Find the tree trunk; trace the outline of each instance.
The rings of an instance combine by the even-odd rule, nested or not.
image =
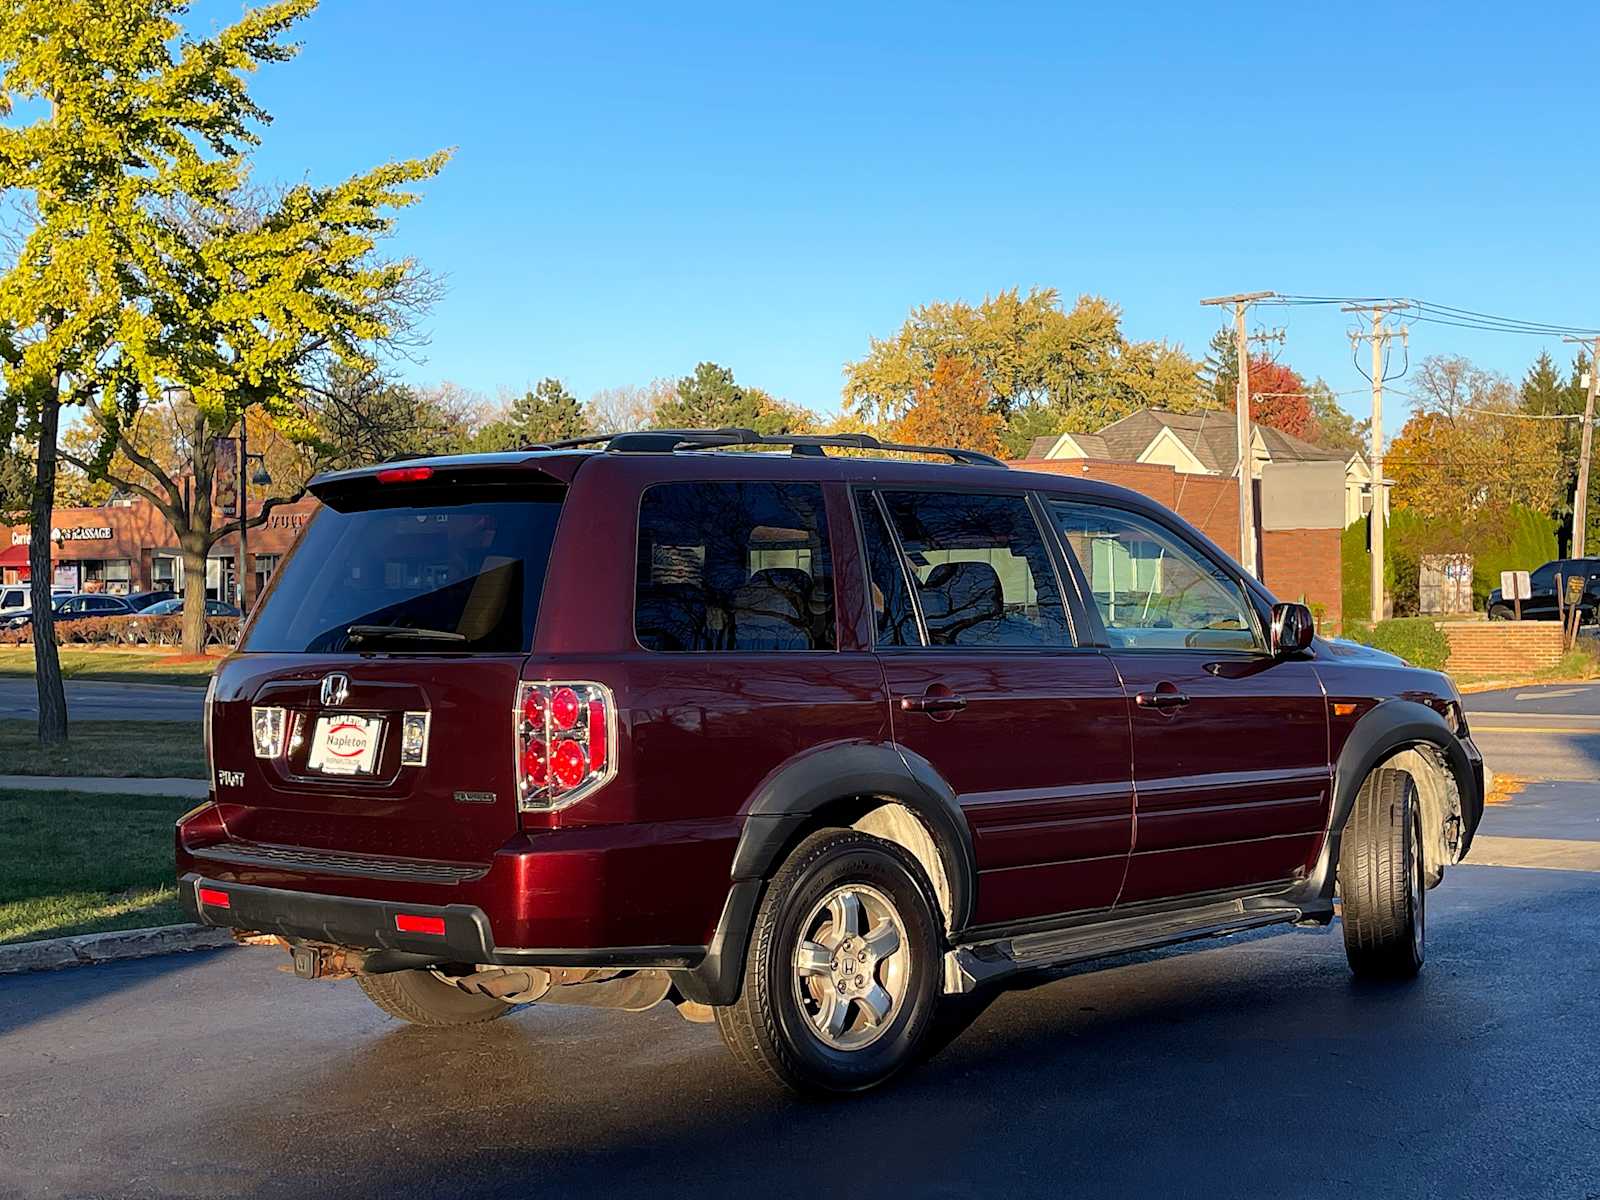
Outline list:
[[[53,502],[57,464],[56,443],[60,417],[59,380],[52,380],[49,395],[41,400],[36,469],[31,496],[29,561],[33,643],[35,653],[39,743],[48,746],[64,743],[68,737],[68,716],[54,627],[51,588],[53,577],[51,558]]]
[[[185,655],[200,655],[205,653],[207,542],[202,538],[191,534],[180,538],[184,577],[182,620],[182,645]]]

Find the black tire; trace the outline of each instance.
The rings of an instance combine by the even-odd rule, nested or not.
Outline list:
[[[1404,979],[1416,976],[1425,959],[1425,885],[1420,807],[1412,777],[1403,771],[1380,767],[1362,785],[1342,837],[1338,874],[1345,946],[1350,967],[1359,978]]]
[[[1489,620],[1511,620],[1514,615],[1512,608],[1497,604],[1490,607],[1487,616]]]
[[[771,1082],[801,1095],[831,1095],[863,1091],[883,1082],[915,1060],[933,1023],[942,989],[942,939],[931,887],[917,860],[896,845],[859,832],[831,828],[808,836],[786,859],[767,888],[756,917],[738,1001],[716,1009],[716,1024],[723,1040],[739,1063]],[[809,921],[826,898],[851,884],[892,904],[908,958],[897,968],[905,971],[903,988],[881,1024],[867,1021],[867,1005],[846,1005],[857,1032],[845,1035],[875,1039],[859,1048],[841,1049],[827,1043],[807,1009],[806,988],[796,969],[796,955]],[[869,967],[867,986],[872,987],[890,959]]]
[[[447,1027],[477,1024],[497,1019],[509,1012],[513,1006],[492,997],[471,994],[439,979],[428,970],[406,970],[389,973],[356,975],[357,981],[369,999],[389,1016],[422,1026]]]

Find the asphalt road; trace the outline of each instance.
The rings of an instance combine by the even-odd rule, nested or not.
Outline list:
[[[1600,683],[1543,685],[1470,694],[1464,698],[1469,727],[1491,771],[1527,779],[1594,781],[1600,778]]]
[[[106,720],[201,721],[205,689],[201,687],[67,680],[65,686],[69,716],[72,720]],[[32,679],[0,678],[0,718],[38,718],[36,683]]]
[[[1528,790],[1537,803],[1492,808],[1482,831],[1488,846],[1560,838],[1597,856],[1588,870],[1459,867],[1429,897],[1430,962],[1420,981],[1396,987],[1357,986],[1347,974],[1339,931],[1288,931],[1127,958],[998,995],[924,1065],[885,1090],[852,1101],[805,1105],[742,1076],[709,1027],[686,1024],[669,1007],[635,1015],[536,1006],[477,1030],[425,1031],[388,1021],[349,983],[305,983],[278,971],[281,951],[238,949],[19,977],[0,981],[0,1194],[23,1196],[735,1196],[1195,1195],[1200,1196],[1424,1195],[1593,1197],[1600,1189],[1600,1004],[1594,973],[1600,914],[1600,787],[1542,783]]]

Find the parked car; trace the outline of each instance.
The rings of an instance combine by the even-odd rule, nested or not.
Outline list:
[[[3,627],[4,620],[31,609],[31,592],[29,583],[18,583],[0,587],[0,627]],[[52,596],[72,594],[70,589],[52,589]]]
[[[150,616],[170,616],[181,615],[183,608],[181,596],[160,601],[145,609],[143,615]],[[233,605],[217,600],[207,599],[204,605],[206,617],[237,617],[241,615],[240,609]]]
[[[54,607],[55,618],[58,623],[68,623],[86,618],[128,616],[136,611],[126,598],[105,593],[85,593],[62,597],[57,600]]]
[[[1600,612],[1600,558],[1570,558],[1547,562],[1529,574],[1530,598],[1520,601],[1521,618],[1525,620],[1556,620],[1565,610],[1567,581],[1576,576],[1584,578],[1584,588],[1580,606],[1580,621],[1585,624],[1594,622]],[[1489,620],[1511,620],[1517,615],[1513,602],[1503,598],[1501,589],[1497,588],[1489,593],[1486,606]],[[1561,581],[1561,601],[1557,602],[1557,576]]]
[[[177,598],[177,593],[169,589],[159,589],[129,594],[125,599],[135,611],[145,611],[155,605],[167,602]]]
[[[197,922],[281,938],[300,977],[352,977],[385,1013],[427,1026],[470,1025],[537,1001],[642,1009],[669,999],[687,1019],[713,1021],[739,1061],[797,1092],[850,1093],[879,1083],[914,1060],[942,998],[1042,967],[1275,924],[1328,925],[1342,893],[1345,952],[1358,975],[1408,978],[1424,964],[1424,896],[1468,850],[1483,807],[1483,765],[1448,677],[1317,636],[1305,606],[1280,602],[1190,524],[1138,494],[1078,477],[1028,473],[968,451],[937,451],[953,463],[895,460],[872,438],[789,437],[726,431],[625,433],[596,446],[431,459],[326,475],[310,486],[323,505],[275,575],[238,650],[218,667],[205,706],[212,798],[179,821],[175,855],[183,905]],[[730,444],[792,453],[717,453]],[[881,456],[827,457],[832,446]]]

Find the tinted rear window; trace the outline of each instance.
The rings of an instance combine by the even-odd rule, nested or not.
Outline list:
[[[835,643],[833,585],[823,497],[819,485],[766,482],[683,482],[648,487],[641,501],[637,567],[636,636],[645,649],[676,652],[833,650]]]
[[[318,653],[350,650],[455,653],[522,653],[530,648],[543,582],[564,494],[560,489],[512,489],[502,486],[476,489],[454,488],[439,496],[414,488],[377,506],[346,511],[322,507],[276,574],[242,648],[261,652]],[[441,639],[373,634],[351,636],[351,626],[409,627],[455,636]]]

